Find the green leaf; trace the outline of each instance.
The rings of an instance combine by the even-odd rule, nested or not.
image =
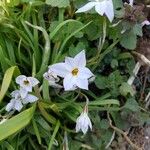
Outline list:
[[[134,112],[139,110],[139,106],[137,102],[134,98],[129,98],[124,106],[124,108],[128,109],[132,111],[134,111]]]
[[[142,29],[142,25],[140,24],[136,24],[133,29],[134,34],[142,37],[143,35]]]
[[[69,54],[72,58],[73,57],[79,53],[80,52],[82,51],[80,50],[87,49],[85,47],[85,43],[81,42],[79,42],[75,48],[74,45],[71,45],[70,49],[69,47]]]
[[[67,19],[69,20],[66,20],[57,25],[57,22],[52,22],[51,25],[50,29],[49,29],[51,33],[50,34],[50,39],[52,39],[56,36],[54,35],[57,35],[58,31],[61,31],[59,30],[68,24],[72,23],[73,24],[77,26],[82,25],[82,23],[76,20],[71,19]]]
[[[100,122],[100,128],[103,129],[108,129],[109,127],[109,123],[107,119],[102,119]]]
[[[101,76],[96,76],[96,78],[94,82],[95,82],[96,86],[100,89],[106,89],[108,87],[107,82],[108,84],[107,79],[107,77]]]
[[[118,60],[116,59],[112,59],[111,63],[111,67],[114,68],[118,67]]]
[[[103,105],[120,105],[120,102],[118,100],[114,99],[101,100],[97,99],[97,100],[90,102],[89,105],[96,105],[94,106]]]
[[[46,4],[51,5],[53,7],[57,7],[61,8],[69,6],[70,2],[69,4],[69,0],[46,0]]]
[[[119,0],[113,0],[113,3],[115,8],[119,8],[123,7],[123,2]]]
[[[1,144],[8,150],[16,150],[6,141],[5,141]]]
[[[0,102],[1,102],[5,95],[8,89],[12,79],[13,75],[16,77],[17,76],[21,73],[20,72],[17,66],[14,66],[8,69],[7,70],[4,76],[1,88],[0,93]]]
[[[126,94],[131,94],[129,95],[134,96],[135,92],[135,91],[132,87],[132,86],[125,82],[121,84],[123,85],[120,86],[120,91],[121,95],[126,96],[128,95]]]
[[[35,134],[37,138],[39,144],[41,144],[41,138],[38,127],[35,120],[34,119],[33,117],[32,122]]]
[[[51,150],[53,144],[55,139],[55,137],[60,127],[60,124],[59,119],[56,123],[56,125],[54,131],[50,140],[49,147],[48,145],[48,150]]]
[[[24,111],[8,120],[2,124],[0,124],[0,141],[17,132],[22,129],[29,123],[32,118],[35,108],[35,106],[32,107]]]
[[[18,5],[20,1],[21,0],[9,0],[11,1],[7,2],[7,6],[13,7]]]
[[[124,48],[132,50],[136,48],[137,41],[137,37],[135,33],[134,35],[134,32],[129,32],[125,33],[121,39],[120,43]]]

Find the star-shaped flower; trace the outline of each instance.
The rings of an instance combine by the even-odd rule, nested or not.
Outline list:
[[[63,78],[64,78],[63,83],[63,84],[65,91],[73,90],[77,87],[79,88],[88,90],[88,83],[89,83],[88,79],[93,76],[94,76],[92,72],[86,67],[86,62],[85,51],[83,50],[73,58],[69,57],[66,57],[65,59],[65,63],[58,63],[53,65],[48,68],[59,76]]]
[[[93,0],[95,1],[91,1],[89,2],[85,5],[77,10],[76,13],[86,12],[90,10],[94,7],[95,7],[95,11],[100,15],[103,16],[105,14],[108,18],[111,23],[114,18],[114,9],[112,0]]]
[[[32,92],[32,88],[38,84],[39,82],[36,78],[32,77],[26,77],[25,75],[21,75],[16,78],[16,83],[20,85],[20,91],[23,97],[29,92]]]

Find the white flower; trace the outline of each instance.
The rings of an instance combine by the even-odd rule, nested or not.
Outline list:
[[[20,91],[22,95],[26,95],[28,92],[32,92],[32,88],[38,84],[39,82],[36,78],[32,77],[26,77],[25,75],[21,75],[16,78],[16,83],[20,85]]]
[[[27,93],[27,94],[22,96],[21,92],[19,91],[21,90],[16,90],[11,93],[12,98],[10,102],[8,103],[6,107],[6,111],[8,111],[8,112],[12,110],[16,110],[19,111],[23,108],[23,104],[32,103],[38,100],[39,99],[35,96]]]
[[[108,18],[111,23],[114,18],[114,11],[113,4],[112,0],[95,0],[90,2],[89,2],[85,5],[77,10],[76,13],[78,13],[85,12],[90,10],[94,7],[95,7],[95,11],[102,16],[105,14]]]
[[[76,122],[76,132],[79,132],[81,130],[85,135],[88,130],[89,127],[92,131],[92,124],[90,118],[88,116],[88,108],[87,107],[89,106],[86,105],[83,112],[81,114],[77,119]]]
[[[21,110],[23,106],[20,100],[15,99],[11,99],[11,101],[7,104],[6,108],[6,112],[7,110],[8,112],[12,110],[15,110],[20,111]]]
[[[57,75],[58,74],[56,74],[52,71],[49,69],[48,72],[44,73],[43,77],[49,82],[49,85],[55,88],[62,88],[62,86],[56,83],[59,82],[60,79],[59,78]]]
[[[64,78],[63,83],[63,84],[65,91],[73,90],[77,88],[75,87],[79,87],[79,88],[88,90],[88,79],[93,76],[94,76],[92,72],[87,68],[85,67],[86,65],[85,51],[83,50],[73,58],[69,57],[66,57],[65,59],[65,63],[58,63],[53,65],[49,67],[51,71],[52,71],[58,75],[59,76],[63,78]]]
[[[39,99],[35,96],[31,94],[26,93],[28,94],[22,96],[21,92],[19,91],[21,90],[16,90],[12,92],[11,95],[14,99],[19,100],[24,104],[31,103],[32,103],[38,100]]]
[[[150,25],[150,22],[147,20],[146,20],[142,22],[142,27],[146,25]]]
[[[132,6],[133,6],[134,0],[129,0],[129,5]]]

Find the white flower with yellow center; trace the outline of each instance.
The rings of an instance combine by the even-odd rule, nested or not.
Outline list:
[[[83,111],[79,117],[77,118],[76,123],[76,132],[79,132],[81,130],[85,135],[90,127],[91,131],[92,129],[92,124],[90,118],[88,116],[88,106],[87,103]]]
[[[86,12],[90,10],[94,7],[95,7],[95,10],[99,15],[103,16],[105,14],[108,18],[111,23],[114,18],[114,9],[112,0],[92,0],[85,5],[77,10],[76,13]]]
[[[29,92],[32,92],[32,88],[38,84],[39,82],[36,78],[32,77],[26,77],[25,75],[21,75],[16,78],[16,83],[20,85],[20,91],[23,97]]]
[[[69,57],[66,57],[64,63],[58,63],[53,65],[48,68],[59,76],[63,78],[64,78],[63,83],[63,84],[65,91],[73,90],[77,87],[79,88],[88,90],[88,81],[89,83],[88,79],[93,76],[94,76],[92,72],[86,67],[86,62],[85,51],[83,50],[73,58]]]

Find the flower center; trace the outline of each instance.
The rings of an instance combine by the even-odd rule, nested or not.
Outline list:
[[[27,85],[29,84],[29,81],[28,80],[24,80],[24,84]]]
[[[75,76],[77,75],[79,71],[78,68],[76,68],[72,70],[72,75]]]

